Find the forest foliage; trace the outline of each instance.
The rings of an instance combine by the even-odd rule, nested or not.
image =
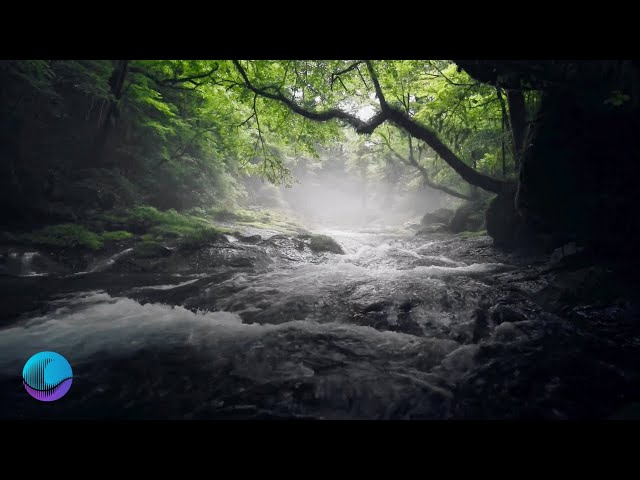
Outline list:
[[[0,109],[3,189],[1,195],[4,206],[25,214],[59,215],[72,220],[79,207],[88,211],[105,210],[127,205],[148,204],[161,209],[216,205],[232,209],[245,193],[243,178],[256,175],[271,183],[288,185],[295,181],[292,170],[301,159],[318,160],[340,147],[348,168],[372,179],[392,179],[416,189],[428,184],[467,197],[471,189],[428,144],[411,137],[405,130],[388,122],[361,136],[338,121],[316,121],[294,112],[291,106],[256,93],[247,85],[247,80],[267,92],[279,92],[300,108],[315,112],[340,110],[368,122],[379,108],[373,77],[362,62],[306,60],[267,61],[193,60],[41,60],[0,62]],[[512,179],[516,170],[502,89],[474,80],[451,61],[399,61],[371,62],[387,102],[433,132],[465,163],[479,172],[498,178]],[[532,110],[537,100],[535,92],[528,92],[527,107]]]

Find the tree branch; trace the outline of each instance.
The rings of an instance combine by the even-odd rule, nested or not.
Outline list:
[[[141,74],[150,79],[159,86],[187,90],[194,90],[203,84],[203,82],[196,82],[196,80],[210,78],[212,74],[218,70],[218,66],[216,63],[209,71],[186,77],[177,77],[161,79],[152,73],[142,68],[134,66],[130,67],[130,71]],[[184,83],[190,83],[195,86],[192,88],[186,88],[178,86],[178,85]]]
[[[376,95],[380,102],[381,108],[383,112],[388,106],[380,85],[379,81],[374,69],[371,61],[369,59],[365,62],[375,89]]]
[[[353,70],[358,68],[358,67],[362,62],[363,61],[359,61],[354,63],[348,67],[338,72],[332,73],[330,79],[330,86],[331,90],[333,89],[333,85],[336,79],[340,79],[340,76]],[[346,86],[345,89],[346,91]]]
[[[438,75],[427,73],[426,74],[431,76],[444,78],[449,84],[456,86],[466,86],[471,87],[478,86],[479,82],[472,84],[455,82],[448,78],[442,71],[438,66],[431,62],[428,63],[435,68],[439,73],[441,75]]]
[[[410,154],[408,158],[406,158],[401,155],[391,146],[390,141],[383,133],[378,133],[383,139],[388,149],[404,164],[415,167],[421,174],[423,178],[423,183],[433,189],[441,191],[455,197],[467,200],[471,200],[471,197],[444,186],[436,183],[431,180],[429,175],[425,168],[420,164],[417,161],[413,155],[412,151],[412,147],[410,144]]]
[[[269,91],[264,88],[258,88],[249,80],[245,70],[236,59],[233,63],[240,74],[246,88],[263,97],[278,101],[282,103],[296,113],[306,118],[313,120],[322,122],[337,119],[345,122],[353,127],[359,133],[365,134],[372,133],[376,127],[383,123],[386,119],[382,113],[378,113],[367,122],[363,121],[356,116],[335,108],[329,109],[322,111],[313,111],[305,109],[292,100],[284,96],[277,88],[273,88],[274,92]]]
[[[242,79],[245,87],[258,95],[280,102],[295,112],[308,119],[324,122],[336,119],[352,126],[358,134],[370,134],[381,124],[388,121],[399,127],[415,138],[425,142],[461,177],[469,183],[494,193],[500,193],[511,186],[511,182],[500,180],[478,172],[466,164],[450,149],[439,139],[436,133],[425,126],[418,123],[404,112],[390,105],[386,101],[374,70],[369,61],[367,65],[380,103],[381,110],[366,123],[356,116],[335,108],[319,111],[308,110],[286,97],[276,87],[274,92],[255,86],[249,79],[246,72],[238,60],[232,60]]]
[[[388,104],[385,99],[375,72],[370,61],[367,61],[367,66],[373,81],[376,93],[380,101],[381,107],[381,113],[385,114],[387,120],[404,130],[414,137],[425,142],[460,176],[469,183],[494,193],[500,193],[511,184],[509,183],[483,174],[475,170],[466,164],[450,149],[439,139],[436,133],[425,126],[418,123],[406,113]]]

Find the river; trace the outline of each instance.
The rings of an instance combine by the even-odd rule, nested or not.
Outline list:
[[[380,229],[352,231],[324,228],[343,248],[344,254],[314,253],[298,240],[261,230],[263,241],[249,243],[233,238],[198,253],[197,268],[175,268],[161,273],[128,273],[108,268],[117,260],[102,259],[99,268],[73,274],[26,275],[2,278],[5,301],[24,299],[24,308],[0,329],[1,418],[198,419],[379,419],[524,418],[549,419],[606,418],[640,398],[638,389],[640,341],[637,304],[575,305],[563,312],[549,306],[558,274],[549,269],[547,257],[518,257],[495,251],[489,237],[463,238],[445,235],[417,236],[407,232]],[[75,374],[70,392],[58,402],[43,404],[25,394],[20,376],[25,360],[41,350],[57,351],[68,359]]]

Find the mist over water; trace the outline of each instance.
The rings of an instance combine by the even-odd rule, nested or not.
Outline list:
[[[309,169],[300,167],[293,171],[298,182],[288,187],[275,187],[261,182],[255,179],[250,179],[246,182],[249,192],[248,203],[254,205],[275,206],[291,210],[309,226],[334,226],[342,228],[360,228],[374,226],[398,226],[410,220],[417,220],[425,213],[445,206],[450,207],[458,204],[439,192],[424,186],[416,185],[415,172],[409,171],[395,179],[373,178],[357,171],[352,171],[341,161],[324,158],[321,162],[322,168]]]

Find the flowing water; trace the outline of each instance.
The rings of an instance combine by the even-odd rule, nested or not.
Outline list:
[[[297,239],[278,235],[253,245],[234,240],[200,252],[189,268],[177,264],[164,273],[122,273],[109,268],[128,255],[130,250],[100,261],[88,273],[12,279],[12,295],[23,299],[28,291],[41,293],[0,330],[0,384],[2,391],[1,418],[176,418],[444,419],[449,418],[576,418],[605,416],[638,397],[636,363],[640,337],[633,328],[622,336],[617,328],[607,336],[607,318],[638,319],[633,306],[575,311],[571,320],[546,310],[536,299],[546,284],[537,274],[544,260],[511,257],[494,250],[488,237],[465,239],[438,235],[422,237],[381,231],[342,231],[328,229],[322,232],[335,238],[346,254],[314,253]],[[70,392],[62,400],[44,406],[24,393],[20,377],[23,364],[32,354],[46,349],[67,357],[75,374]]]

